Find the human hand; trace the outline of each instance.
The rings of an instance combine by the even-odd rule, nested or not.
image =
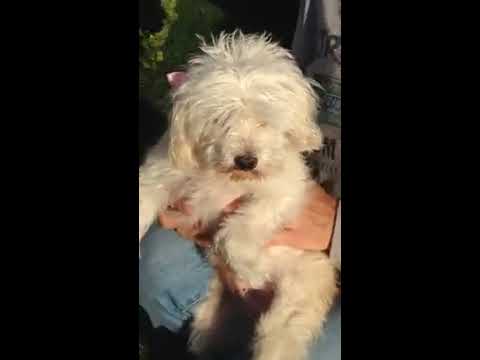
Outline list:
[[[273,237],[271,240],[266,243],[266,246],[288,246],[306,250],[317,250],[324,251],[329,248],[332,236],[337,207],[337,200],[325,192],[323,188],[317,185],[310,190],[307,201],[302,211],[296,219]]]
[[[212,225],[208,228],[204,228],[201,223],[196,223],[192,226],[184,226],[185,222],[185,218],[191,216],[191,210],[184,200],[180,200],[170,206],[168,210],[159,214],[159,224],[164,228],[174,230],[181,236],[186,239],[191,240],[201,247],[207,248],[211,246],[217,225]],[[234,272],[230,268],[219,256],[212,254],[210,260],[218,275],[222,283],[233,293],[237,293],[241,294],[246,291],[247,285],[237,279]],[[223,210],[216,223],[219,224],[227,216],[237,209],[241,203],[241,199],[236,199],[226,206]]]
[[[311,189],[305,206],[297,218],[278,233],[269,241],[266,244],[266,246],[289,246],[306,250],[325,250],[329,247],[335,219],[337,202],[334,198],[328,195],[320,186],[316,186]],[[159,214],[159,222],[161,226],[167,229],[173,229],[179,233],[182,237],[195,241],[198,245],[205,247],[211,245],[212,239],[216,229],[212,228],[208,229],[202,227],[202,224],[197,223],[192,226],[186,226],[182,225],[182,220],[191,215],[191,209],[187,206],[185,201],[181,200],[171,206],[170,209]],[[223,210],[218,223],[237,209],[242,203],[242,199],[236,199],[225,207]]]
[[[192,223],[183,221],[191,215],[191,210],[184,199],[182,199],[169,206],[168,210],[160,213],[158,218],[159,222],[159,225],[166,229],[174,230],[182,237],[193,241],[198,245],[202,247],[210,247],[213,241],[213,238],[218,226],[223,220],[227,216],[236,210],[241,205],[242,199],[239,198],[226,205],[215,224],[210,224],[209,227],[205,227],[199,222],[195,223],[191,226],[185,226],[186,223]]]
[[[337,201],[329,195],[319,186],[315,186],[310,190],[308,198],[303,210],[295,220],[267,242],[265,246],[288,246],[308,250],[318,250],[323,251],[329,249],[336,213]],[[185,201],[180,200],[171,206],[170,210],[159,214],[160,225],[168,229],[175,229],[182,237],[195,241],[199,246],[206,247],[210,246],[216,230],[215,226],[205,229],[198,223],[193,226],[182,226],[182,219],[192,214]],[[220,259],[216,258],[214,264],[222,280],[232,291],[236,291],[242,294],[247,291],[248,285],[238,281],[227,265]],[[226,206],[221,215],[218,223],[237,209],[242,203],[242,199],[237,199]]]

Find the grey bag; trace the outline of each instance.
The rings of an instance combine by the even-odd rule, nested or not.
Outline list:
[[[324,186],[327,190],[337,197],[341,198],[341,0],[301,0],[296,30],[292,47],[292,51],[305,74],[319,82],[323,89],[317,89],[321,99],[321,109],[318,120],[325,137],[322,150],[310,156],[310,162],[316,170],[316,180]]]

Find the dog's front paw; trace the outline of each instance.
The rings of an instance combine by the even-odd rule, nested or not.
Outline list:
[[[248,266],[254,265],[256,261],[261,248],[261,242],[258,238],[258,235],[248,229],[242,224],[234,222],[229,222],[219,229],[215,235],[214,242],[215,251],[221,255],[226,260],[235,264],[240,264]]]
[[[266,281],[265,274],[257,269],[258,265],[258,260],[260,249],[257,241],[244,232],[242,236],[239,230],[234,230],[230,227],[224,227],[217,232],[215,240],[215,252],[223,258],[239,278],[241,279],[252,288],[262,288]]]

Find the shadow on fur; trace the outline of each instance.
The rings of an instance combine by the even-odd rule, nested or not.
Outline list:
[[[215,321],[215,325],[209,335],[209,341],[205,351],[199,355],[198,359],[203,360],[222,360],[230,358],[232,353],[243,359],[250,359],[252,356],[252,342],[254,338],[256,325],[261,315],[268,310],[274,295],[272,292],[259,291],[255,290],[249,292],[246,297],[246,300],[237,295],[232,294],[229,290],[224,290]],[[247,305],[247,301],[251,303],[254,302],[260,305],[255,308]],[[184,331],[189,331],[186,327]]]

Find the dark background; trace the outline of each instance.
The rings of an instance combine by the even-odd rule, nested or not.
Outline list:
[[[224,29],[228,31],[239,28],[247,32],[261,32],[266,31],[272,33],[281,44],[286,47],[290,47],[292,41],[299,9],[299,0],[286,1],[272,0],[244,0],[240,1],[224,0],[210,0],[211,3],[221,8],[227,15],[228,19]],[[162,25],[163,13],[159,0],[139,0],[139,25],[143,30],[159,31]]]

